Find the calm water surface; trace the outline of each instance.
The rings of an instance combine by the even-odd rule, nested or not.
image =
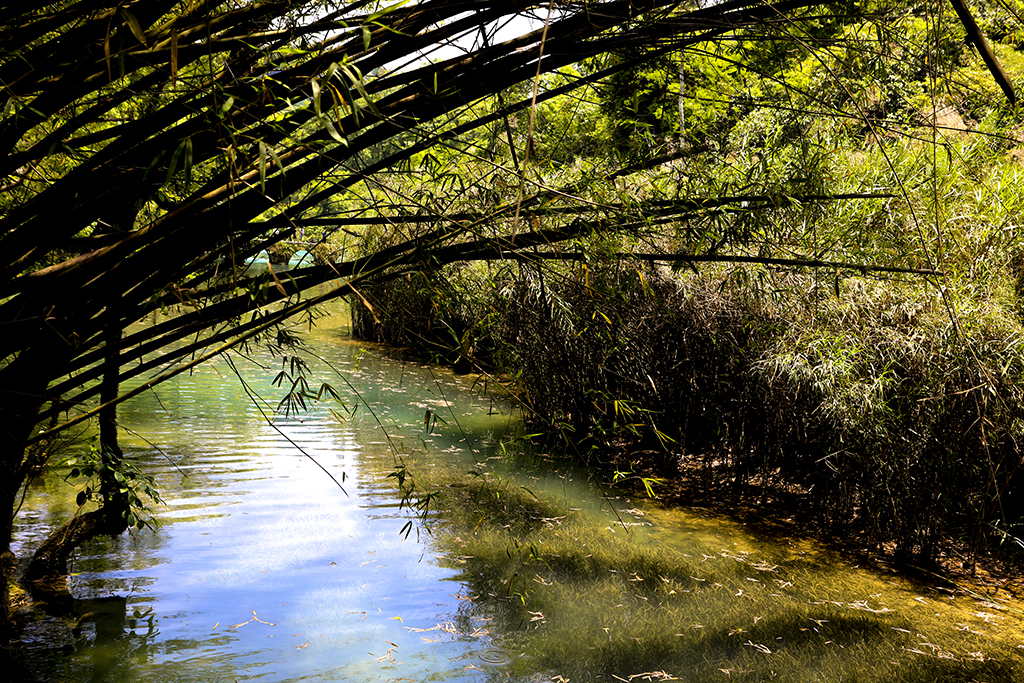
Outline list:
[[[263,355],[234,360],[256,400],[222,360],[131,401],[121,411],[122,445],[139,466],[155,475],[167,504],[154,510],[159,527],[86,546],[74,557],[72,591],[82,601],[73,615],[32,617],[16,675],[27,681],[318,681],[795,680],[1021,680],[1024,645],[1018,606],[1004,599],[926,588],[852,567],[805,543],[754,539],[737,525],[601,492],[584,473],[514,449],[515,420],[507,403],[488,395],[474,379],[398,360],[348,339],[345,328],[328,323],[307,336],[314,354],[306,356],[317,380],[329,382],[343,398],[298,415],[273,415],[284,390],[271,384],[281,363]],[[16,551],[22,557],[74,510],[75,489],[53,475],[31,487],[19,518]],[[403,505],[394,473],[404,463],[421,491],[447,491],[422,518]]]

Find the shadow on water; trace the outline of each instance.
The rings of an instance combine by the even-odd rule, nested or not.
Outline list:
[[[1,651],[0,658],[6,680],[24,683],[70,680],[106,681],[119,679],[118,672],[127,656],[146,647],[157,636],[152,611],[129,613],[126,598],[117,596],[85,599],[76,598],[65,592],[58,591],[45,596],[32,604],[31,609],[23,608],[17,616],[20,621],[22,640],[11,648]]]

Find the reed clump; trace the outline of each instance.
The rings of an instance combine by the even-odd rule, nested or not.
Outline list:
[[[663,272],[618,270],[588,277],[588,283],[567,278],[556,292],[549,283],[546,300],[520,283],[505,300],[507,308],[499,339],[514,350],[519,382],[535,409],[582,442],[607,447],[623,440],[650,443],[643,455],[669,473],[678,462],[696,471],[698,481],[736,486],[767,485],[801,492],[826,529],[890,545],[898,560],[932,560],[950,539],[996,542],[1013,538],[1024,517],[1020,475],[1021,400],[1024,389],[1024,332],[1019,319],[987,301],[950,294],[961,304],[954,320],[939,292],[922,285],[849,278],[837,287],[808,275],[787,274],[780,278],[794,297],[760,296],[718,273],[679,278]]]
[[[957,545],[964,554],[986,545],[1014,542],[1024,518],[1020,446],[1024,420],[1024,332],[1011,279],[981,296],[964,286],[942,292],[923,282],[880,281],[862,277],[828,278],[815,273],[771,272],[771,287],[753,287],[733,269],[709,269],[698,275],[648,266],[610,266],[566,268],[555,276],[515,276],[476,290],[478,300],[451,308],[466,314],[440,325],[432,316],[426,330],[473,328],[476,348],[488,347],[490,360],[503,366],[537,422],[569,445],[567,450],[595,463],[611,450],[626,452],[639,468],[669,477],[682,473],[709,489],[762,495],[765,490],[784,491],[808,508],[822,530],[890,551],[901,561],[928,562]],[[416,300],[417,309],[443,319],[445,308],[427,302],[433,289],[411,279],[389,294],[391,302]],[[402,324],[415,327],[414,316],[405,313]]]
[[[491,285],[485,274],[472,266],[448,267],[442,273],[416,272],[383,284],[368,284],[360,289],[361,298],[352,301],[352,331],[355,338],[391,344],[406,349],[419,358],[453,366],[458,370],[468,372],[475,366],[493,367],[491,336],[487,330],[490,315],[489,304]]]

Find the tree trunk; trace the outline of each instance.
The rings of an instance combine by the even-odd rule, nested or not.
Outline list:
[[[104,468],[100,476],[99,493],[103,503],[99,509],[73,518],[52,533],[35,552],[26,572],[26,581],[35,593],[49,593],[66,591],[65,579],[68,573],[68,559],[71,553],[85,542],[100,535],[117,536],[127,529],[128,499],[121,491],[122,485],[114,476],[124,457],[117,440],[116,405],[100,412],[100,457]],[[101,404],[114,400],[118,396],[120,366],[117,346],[122,334],[119,320],[111,313],[107,325],[106,345],[108,350],[104,362],[104,371],[100,395]]]
[[[59,355],[60,348],[28,348],[4,368],[4,380],[0,385],[0,472],[4,472],[0,479],[0,601],[0,634],[10,629],[9,590],[18,560],[13,554],[10,545],[12,537],[14,516],[20,492],[33,463],[25,445],[35,424],[39,409],[46,399],[45,393],[54,369],[59,374],[64,357]]]
[[[0,638],[11,629],[10,600],[10,583],[17,566],[17,559],[10,549],[11,530],[7,520],[13,517],[13,496],[7,494],[11,491],[17,491],[17,489],[6,483],[0,493],[0,505],[4,511],[10,509],[11,514],[4,514],[4,525],[7,530],[0,538],[0,601]]]
[[[35,552],[26,573],[26,580],[34,591],[50,592],[55,589],[59,590],[63,588],[63,581],[69,572],[67,562],[71,553],[86,541],[101,535],[115,536],[123,532],[127,527],[125,515],[113,510],[108,502],[99,509],[73,518],[51,534]]]

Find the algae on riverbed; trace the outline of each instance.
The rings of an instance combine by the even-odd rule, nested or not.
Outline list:
[[[603,510],[571,507],[564,496],[521,486],[516,476],[476,470],[468,475],[454,469],[433,466],[418,484],[444,493],[445,519],[431,528],[449,564],[462,570],[459,578],[468,585],[466,619],[488,621],[496,646],[513,656],[507,672],[518,677],[544,672],[554,680],[704,680],[879,681],[1018,681],[1024,668],[1024,619],[1018,605],[973,596],[958,590],[917,584],[896,575],[860,568],[809,543],[784,538],[756,540],[730,521],[714,520],[714,534],[697,514],[684,510],[662,509],[647,501],[607,500]]]

